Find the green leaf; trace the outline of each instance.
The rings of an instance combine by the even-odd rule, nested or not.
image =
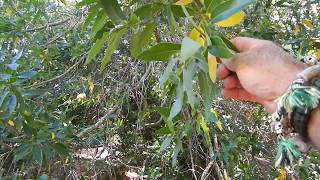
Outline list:
[[[226,19],[234,14],[239,11],[242,10],[251,4],[255,2],[255,0],[227,0],[220,3],[216,6],[214,8],[210,7],[209,7],[208,11],[211,13],[213,20],[212,18],[213,23],[215,23],[223,20]]]
[[[167,18],[169,26],[169,31],[170,29],[171,34],[175,34],[175,29],[176,31],[177,24],[172,11],[170,6],[168,6],[167,9]]]
[[[241,52],[234,46],[232,42],[231,42],[226,38],[223,36],[219,36],[224,42],[229,49],[237,53]]]
[[[92,62],[92,61],[100,51],[107,39],[109,34],[108,32],[105,32],[102,37],[103,38],[99,39],[94,43],[89,52],[86,59],[85,65],[87,65]]]
[[[177,159],[178,155],[182,148],[182,144],[180,139],[177,139],[176,142],[176,144],[173,151],[172,163],[172,167],[175,167],[177,162]]]
[[[1,107],[5,99],[9,93],[9,92],[8,88],[4,88],[4,90],[3,88],[0,94],[0,107]]]
[[[215,86],[210,79],[207,73],[203,72],[199,72],[198,79],[200,90],[201,95],[204,101],[204,104],[206,111],[210,111],[214,97],[217,93],[217,91],[218,87],[215,87]]]
[[[49,91],[46,89],[31,89],[29,90],[24,90],[22,91],[22,95],[25,97],[31,97],[43,95],[45,93]]]
[[[168,119],[171,120],[177,115],[179,114],[182,108],[183,104],[184,91],[183,90],[182,84],[180,83],[176,89],[176,97],[175,101],[172,106],[170,111],[170,115],[169,115]],[[170,130],[172,130],[171,128]]]
[[[155,133],[157,136],[161,136],[170,134],[171,132],[169,128],[167,127],[169,126],[164,126],[166,127],[163,127],[155,131]]]
[[[164,119],[168,118],[170,113],[170,109],[166,107],[156,107],[155,109]]]
[[[160,149],[160,151],[163,151],[164,150],[170,145],[173,138],[172,136],[168,136],[162,143]]]
[[[118,47],[122,36],[127,33],[128,29],[125,27],[119,27],[121,28],[114,29],[110,35],[109,41],[108,42],[108,46],[106,50],[103,58],[101,63],[101,67],[100,70],[103,70],[110,61],[113,53]]]
[[[96,0],[83,0],[79,2],[75,5],[79,7],[88,5],[92,4],[96,2]]]
[[[202,116],[201,122],[201,126],[204,133],[205,139],[208,146],[211,146],[211,140],[209,132],[209,128],[208,128],[205,120]]]
[[[118,23],[122,20],[125,20],[125,16],[121,9],[119,4],[117,0],[98,0],[98,1],[102,6],[105,12],[108,16],[114,23]]]
[[[106,16],[104,10],[100,10],[97,15],[95,21],[93,25],[90,33],[90,37],[93,38],[100,29],[104,27]]]
[[[24,144],[20,146],[14,151],[14,160],[17,161],[24,159],[27,155],[31,154],[33,148],[32,147],[30,144]]]
[[[186,17],[185,13],[184,13],[182,8],[181,5],[174,5],[174,4],[170,6],[173,14],[174,16],[175,17],[177,18],[182,17]],[[190,16],[191,14],[191,17],[194,13],[194,10],[192,9],[193,8],[185,7],[187,10]]]
[[[13,95],[9,97],[8,102],[8,106],[7,107],[9,114],[11,114],[15,111],[17,104],[17,99],[15,95]]]
[[[156,26],[154,22],[150,22],[152,23],[147,24],[144,29],[140,32],[138,32],[132,35],[130,45],[130,50],[131,54],[133,57],[137,57],[142,51],[145,46],[151,41],[151,38],[154,32],[155,26]]]
[[[17,74],[17,77],[23,79],[28,79],[36,75],[38,73],[35,71],[29,70],[31,71],[25,71]]]
[[[197,100],[193,94],[193,80],[194,74],[195,74],[197,69],[197,65],[195,63],[191,63],[186,69],[183,69],[183,88],[186,93],[188,98],[188,102],[192,108],[193,110],[195,105],[196,100]]]
[[[180,51],[181,47],[181,45],[180,44],[168,43],[160,43],[139,54],[137,58],[141,59],[145,61],[168,61],[172,55],[177,53]]]
[[[161,87],[163,87],[165,83],[168,79],[175,65],[177,64],[178,60],[179,59],[173,58],[175,59],[171,59],[168,64],[160,78],[159,83]]]
[[[42,166],[43,160],[43,154],[42,150],[40,146],[33,148],[32,157],[33,160],[37,162],[38,162],[39,166]]]
[[[185,37],[182,41],[181,50],[181,61],[185,61],[190,58],[194,56],[199,50],[201,47],[202,46],[198,43],[194,41],[190,38],[189,37]]]
[[[155,3],[151,3],[153,4],[146,4],[138,8],[134,13],[135,14],[141,19],[139,20],[145,20],[153,16],[160,8],[159,4]]]
[[[95,18],[93,17],[96,17],[99,11],[99,6],[97,5],[90,7],[88,11],[88,15],[83,24],[82,23],[81,31],[85,30],[88,26],[90,22]]]
[[[211,40],[212,46],[209,47],[209,51],[212,55],[222,58],[231,58],[233,55],[230,51],[229,49],[224,42],[219,36],[214,36],[210,38]]]
[[[209,11],[210,10],[211,10],[224,1],[226,0],[204,0],[205,5]]]
[[[68,156],[70,152],[68,148],[63,144],[58,142],[58,143],[51,144],[52,148],[58,153],[61,155]]]

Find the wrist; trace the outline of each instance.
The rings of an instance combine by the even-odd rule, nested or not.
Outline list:
[[[311,116],[308,125],[308,134],[311,141],[317,149],[320,149],[320,108],[316,108],[311,114]]]

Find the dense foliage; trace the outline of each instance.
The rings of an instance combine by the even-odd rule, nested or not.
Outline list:
[[[247,36],[271,40],[279,44],[298,59],[306,55],[320,55],[319,1],[279,0],[264,0],[260,1],[246,0],[140,0],[85,0],[77,2],[64,0],[57,1],[35,0],[0,0],[0,179],[27,179],[31,178],[50,179],[116,179],[134,177],[150,179],[169,179],[173,178],[190,179],[253,179],[320,178],[320,153],[315,151],[303,156],[290,166],[282,167],[274,167],[276,136],[270,132],[268,118],[262,107],[256,104],[225,100],[220,94],[221,83],[215,80],[217,61],[216,57],[229,58],[237,51],[229,41],[234,36]]]

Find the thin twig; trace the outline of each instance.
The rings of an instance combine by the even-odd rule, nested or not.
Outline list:
[[[26,87],[26,89],[42,86],[46,84],[61,78],[67,74],[73,69],[76,67],[84,60],[85,56],[86,55],[82,55],[80,59],[74,64],[63,73],[59,75],[48,80],[37,83]]]
[[[48,27],[51,27],[60,25],[70,20],[71,18],[70,16],[69,18],[56,22],[47,24],[47,25],[42,26],[37,28],[31,29],[22,30],[23,33],[27,32],[31,32],[38,31],[42,30]]]
[[[105,120],[106,122],[110,116],[115,113],[118,108],[118,106],[115,106],[109,110],[103,117],[99,118],[95,124],[86,128],[82,131],[76,135],[79,138],[90,132],[95,129],[99,127],[103,124],[104,124]]]

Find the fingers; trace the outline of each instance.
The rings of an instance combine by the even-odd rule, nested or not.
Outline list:
[[[227,89],[231,89],[241,87],[240,82],[236,75],[231,75],[224,79],[224,88]]]
[[[261,102],[261,99],[257,98],[257,97],[252,95],[245,90],[246,89],[240,88],[235,88],[231,89],[225,89],[223,90],[223,94],[225,98],[233,99],[245,101],[260,102]]]
[[[223,64],[219,64],[217,71],[217,77],[219,80],[223,80],[224,79],[231,74],[231,71]]]
[[[260,43],[262,40],[246,37],[237,37],[231,40],[231,41],[234,45],[240,52],[244,52],[249,50],[253,47]]]

